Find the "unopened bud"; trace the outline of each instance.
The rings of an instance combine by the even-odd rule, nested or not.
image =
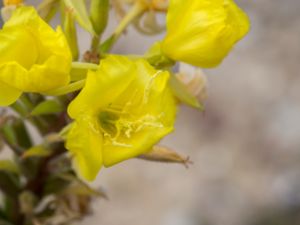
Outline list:
[[[97,35],[101,35],[105,29],[107,25],[109,12],[109,0],[92,0],[91,3],[90,14],[90,18],[93,25],[95,32],[96,30]]]

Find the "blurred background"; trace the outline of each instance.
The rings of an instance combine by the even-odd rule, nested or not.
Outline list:
[[[205,114],[186,107],[180,108],[175,132],[163,140],[163,144],[191,157],[194,163],[188,170],[180,165],[159,164],[133,159],[108,169],[102,170],[92,186],[105,188],[110,200],[95,200],[93,204],[93,215],[77,224],[90,225],[217,225],[300,225],[300,78],[299,74],[300,52],[300,0],[235,0],[249,15],[252,22],[252,29],[248,36],[238,44],[221,66],[215,69],[205,71],[208,78],[208,97]],[[154,40],[159,40],[162,36],[145,37],[129,27],[127,34],[123,36],[114,49],[114,53],[144,53]],[[89,35],[80,30],[81,50],[89,49]],[[118,21],[112,21],[106,35],[111,33]]]

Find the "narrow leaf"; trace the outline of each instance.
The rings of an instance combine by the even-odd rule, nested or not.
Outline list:
[[[61,112],[65,109],[63,107],[58,101],[54,100],[46,100],[38,105],[32,110],[31,115],[34,116],[42,115],[53,114]]]
[[[46,157],[50,155],[51,153],[51,151],[47,150],[44,146],[40,145],[39,146],[35,146],[24,152],[22,156],[23,159],[31,157]]]
[[[0,160],[0,171],[4,171],[13,173],[18,174],[19,174],[19,169],[18,167],[13,161],[9,160]]]
[[[71,185],[64,190],[64,193],[69,194],[79,195],[88,196],[92,196],[101,197],[105,199],[108,199],[108,197],[106,193],[102,190],[101,189],[97,190],[92,188],[84,182],[77,177],[73,175],[69,174],[61,174],[58,176],[65,180],[71,182]]]
[[[2,127],[0,131],[6,143],[14,150],[19,154],[24,150],[21,149],[26,149],[32,146],[32,141],[26,126],[25,125],[23,120],[21,119],[15,119],[9,121]]]

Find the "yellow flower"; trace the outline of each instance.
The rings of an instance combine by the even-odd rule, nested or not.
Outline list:
[[[8,105],[14,102],[24,92],[45,92],[68,84],[70,79],[69,74],[71,63],[71,53],[64,35],[60,27],[55,31],[39,17],[37,13],[33,7],[19,7],[14,12],[11,18],[5,24],[0,33],[0,105]]]
[[[134,61],[122,56],[108,56],[106,59],[102,60],[99,69],[95,72],[89,71],[85,87],[80,93],[71,103],[68,109],[69,116],[75,120],[67,136],[66,148],[70,151],[74,158],[75,165],[82,177],[88,180],[93,180],[102,166],[108,167],[127,159],[137,156],[150,150],[152,146],[156,143],[163,137],[172,131],[175,119],[176,109],[176,104],[168,86],[169,73],[165,71],[159,71],[154,69],[147,61],[140,59]]]
[[[4,6],[13,5],[18,5],[23,3],[23,0],[3,0],[3,2]]]
[[[228,53],[236,42],[240,40],[248,31],[250,25],[248,17],[235,3],[233,0],[170,0],[170,3],[167,16],[167,32],[166,36],[162,42],[162,50],[165,55],[174,60],[182,61],[200,67],[214,67],[218,65]]]

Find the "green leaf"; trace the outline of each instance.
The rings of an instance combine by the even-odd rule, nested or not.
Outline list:
[[[59,177],[65,180],[70,182],[70,184],[64,191],[65,194],[69,194],[85,196],[94,196],[104,198],[104,199],[108,199],[108,197],[106,193],[102,190],[100,189],[98,190],[94,189],[84,182],[77,177],[71,174],[60,174]]]
[[[0,188],[3,193],[5,193],[5,195],[15,198],[18,193],[19,193],[20,189],[20,181],[18,176],[14,173],[13,173],[6,171],[1,171],[0,169]]]
[[[169,83],[172,91],[175,96],[182,102],[190,106],[202,111],[204,110],[204,106],[200,103],[196,97],[189,93],[185,86],[172,74],[170,77],[170,79]]]
[[[29,148],[32,144],[31,138],[25,125],[23,120],[21,119],[16,119],[14,120],[8,121],[0,130],[2,134],[4,139],[8,145],[18,153],[20,153],[25,149]]]
[[[75,0],[77,1],[71,0],[63,0],[65,4],[69,9],[67,10],[71,10],[73,12],[76,19],[81,26],[89,32],[94,35],[96,35],[96,33],[93,28],[93,26],[89,18],[89,16],[87,12],[86,5],[84,0]]]
[[[0,160],[0,171],[5,171],[17,174],[19,174],[19,172],[20,172],[18,167],[13,161],[9,160]]]
[[[59,176],[55,175],[52,175],[47,178],[44,188],[44,195],[56,194],[60,193],[64,191],[66,187],[70,185],[71,181],[64,179]]]
[[[55,100],[46,100],[38,105],[32,110],[31,115],[34,116],[42,115],[53,114],[58,113],[63,111],[64,109],[62,105],[62,104]]]
[[[39,146],[35,146],[29,149],[23,153],[22,157],[23,159],[31,157],[46,157],[50,155],[51,153],[51,151],[50,151],[43,146],[41,145],[37,145]]]

